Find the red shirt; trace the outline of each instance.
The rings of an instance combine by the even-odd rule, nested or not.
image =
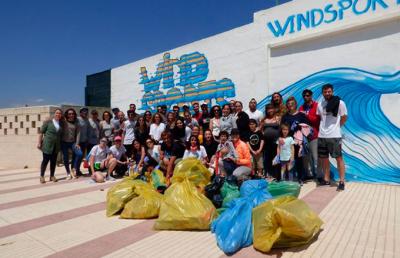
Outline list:
[[[299,109],[300,112],[304,112],[308,120],[309,120],[314,132],[312,139],[313,140],[318,138],[319,127],[320,123],[320,116],[315,112],[317,112],[318,102],[312,101],[311,105],[303,104]]]
[[[198,121],[200,121],[200,120],[202,117],[202,113],[200,112],[199,111],[196,115],[196,113],[192,115],[192,118],[194,118]]]

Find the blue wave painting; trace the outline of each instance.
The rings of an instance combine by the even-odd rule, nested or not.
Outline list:
[[[322,97],[321,87],[326,83],[331,83],[334,87],[335,95],[340,96],[347,106],[348,112],[348,120],[342,129],[343,135],[343,150],[346,167],[346,180],[382,183],[400,183],[400,129],[387,118],[381,108],[380,103],[381,95],[388,94],[400,93],[400,71],[391,75],[383,74],[377,74],[353,68],[335,68],[322,71],[311,75],[289,86],[280,92],[285,100],[292,95],[302,103],[302,91],[307,88],[314,92],[314,98],[320,101]],[[268,96],[260,102],[258,107],[263,110],[265,105],[270,102],[271,96]],[[335,167],[333,170],[336,178],[338,174]]]

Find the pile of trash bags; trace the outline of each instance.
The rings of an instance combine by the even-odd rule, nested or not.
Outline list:
[[[211,230],[216,236],[218,246],[227,254],[232,254],[244,247],[250,246],[253,242],[252,215],[252,209],[262,203],[272,198],[272,197],[267,190],[267,182],[264,180],[248,180],[243,183],[240,190],[240,197],[229,201],[226,210],[212,223]]]
[[[292,182],[274,182],[268,183],[265,179],[251,180],[244,181],[241,186],[233,176],[225,178],[217,176],[212,177],[210,172],[199,160],[190,158],[179,162],[176,166],[168,188],[163,173],[159,170],[125,178],[110,189],[107,194],[107,216],[119,215],[122,219],[144,219],[155,218],[154,230],[211,230],[215,235],[218,246],[227,254],[232,254],[243,248],[253,244],[254,248],[262,252],[269,252],[272,248],[291,247],[305,244],[311,241],[319,231],[323,221],[302,201],[297,199],[300,192],[300,184]]]

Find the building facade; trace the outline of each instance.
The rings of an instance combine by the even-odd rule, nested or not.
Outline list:
[[[272,92],[280,92],[285,99],[294,95],[301,104],[301,92],[307,88],[312,89],[317,100],[322,98],[321,86],[328,82],[334,85],[335,91],[348,105],[349,119],[344,128],[344,149],[348,179],[373,182],[400,182],[400,117],[396,108],[400,103],[398,95],[400,89],[400,0],[324,0],[318,1],[296,0],[273,8],[255,13],[253,22],[244,26],[125,65],[111,69],[111,107],[125,108],[131,103],[136,103],[140,110],[153,110],[160,104],[172,105],[176,104],[181,105],[197,101],[212,104],[221,104],[231,99],[242,100],[245,104],[253,97],[257,99],[260,111],[269,102]]]
[[[38,140],[38,135],[43,122],[52,117],[56,108],[60,108],[64,111],[69,108],[74,108],[78,115],[81,106],[75,106],[63,105],[61,106],[40,106],[13,108],[0,109],[0,169],[7,168],[14,168],[35,167],[39,168],[42,157],[42,153],[36,148]],[[103,111],[110,109],[101,107],[88,107],[89,111],[96,109],[99,113],[100,118]]]

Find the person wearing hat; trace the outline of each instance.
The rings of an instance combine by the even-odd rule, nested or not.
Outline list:
[[[100,121],[98,117],[98,114],[97,110],[92,110],[91,112],[91,116],[89,119],[89,128],[88,147],[88,152],[90,152],[93,147],[99,143],[100,137]]]
[[[118,128],[119,129],[120,127],[120,123],[118,114],[120,111],[120,109],[118,108],[114,108],[112,109],[113,117],[111,120],[111,124],[112,123],[114,128]]]
[[[201,111],[202,109],[201,116],[200,120],[198,120],[200,126],[203,132],[207,129],[209,129],[210,120],[211,118],[211,114],[209,113],[208,106],[207,104],[203,103],[201,106]]]
[[[112,154],[107,144],[108,143],[107,138],[102,138],[99,144],[94,146],[90,152],[89,164],[92,175],[93,180],[98,183],[104,182],[104,180],[108,180],[112,181],[116,180],[111,175],[117,165],[117,160]],[[101,173],[106,172],[106,177]]]
[[[117,135],[114,139],[114,144],[115,145],[111,146],[110,151],[113,157],[116,159],[117,163],[115,170],[115,174],[119,176],[123,176],[128,169],[128,160],[125,147],[122,144],[122,137]]]
[[[89,112],[88,108],[84,107],[79,110],[80,116],[76,119],[78,120],[79,132],[79,139],[77,139],[77,142],[79,142],[79,147],[82,153],[78,158],[76,170],[76,175],[77,177],[82,176],[82,171],[81,173],[80,167],[83,157],[88,153],[88,149],[89,131],[90,124],[88,118],[88,112]]]

